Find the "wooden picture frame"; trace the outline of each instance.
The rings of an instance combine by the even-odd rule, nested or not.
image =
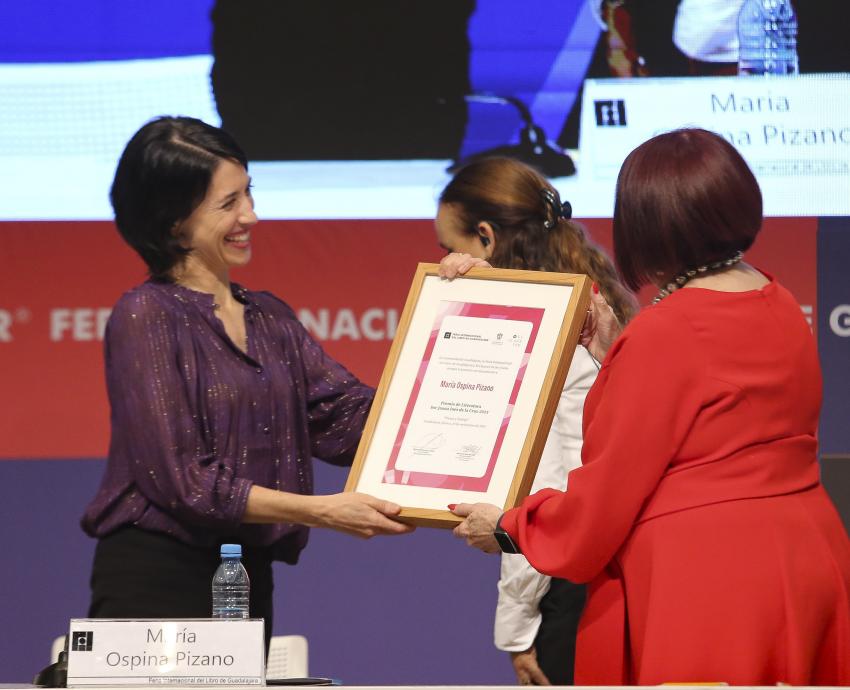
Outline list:
[[[345,488],[370,494],[403,505],[400,520],[422,526],[452,528],[461,521],[447,509],[449,503],[486,502],[512,508],[528,495],[586,316],[591,282],[586,275],[478,267],[452,282],[439,278],[437,264],[419,264],[399,324]]]

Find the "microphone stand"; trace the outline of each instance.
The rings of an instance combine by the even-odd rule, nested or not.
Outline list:
[[[487,93],[467,94],[464,100],[471,102],[513,106],[517,111],[523,123],[519,133],[519,144],[502,145],[473,154],[463,159],[458,159],[448,169],[448,173],[455,173],[463,166],[481,159],[501,156],[517,159],[535,168],[545,176],[551,178],[571,176],[577,171],[570,156],[554,143],[548,141],[542,128],[534,122],[529,109],[520,99],[510,96],[501,96]]]

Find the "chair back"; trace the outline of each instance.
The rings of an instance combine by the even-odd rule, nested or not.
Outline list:
[[[266,672],[267,678],[303,678],[308,676],[308,646],[307,639],[300,635],[285,635],[271,637]]]
[[[67,635],[62,635],[54,639],[51,646],[51,650],[50,663],[54,663],[58,661],[59,654],[64,648]]]

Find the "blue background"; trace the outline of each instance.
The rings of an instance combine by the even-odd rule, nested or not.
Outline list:
[[[518,97],[531,107],[534,118],[554,141],[574,102],[600,31],[583,0],[480,0],[469,23],[468,34],[471,45],[470,75],[473,91]],[[39,63],[132,60],[210,54],[212,28],[210,16],[214,0],[122,0],[118,2],[99,0],[76,2],[70,0],[14,2],[2,0],[4,25],[0,31],[0,63]],[[521,121],[513,107],[474,103],[469,106],[469,120],[461,156],[516,140]],[[545,92],[551,97],[535,105],[534,100]],[[554,75],[551,71],[557,60],[558,68]]]

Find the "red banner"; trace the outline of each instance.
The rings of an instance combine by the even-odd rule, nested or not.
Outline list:
[[[108,414],[102,364],[102,333],[112,305],[124,291],[145,279],[144,266],[122,242],[111,222],[0,222],[0,254],[3,270],[0,298],[0,361],[2,365],[2,413],[0,417],[0,458],[59,458],[105,456],[108,439]],[[440,260],[431,220],[264,221],[253,235],[254,257],[249,268],[234,274],[234,279],[253,289],[267,289],[289,303],[312,333],[323,342],[328,352],[371,385],[378,381],[417,262]],[[816,318],[816,218],[769,220],[747,259],[776,275],[796,295],[809,319]],[[596,240],[611,250],[611,224],[608,219],[585,222]],[[652,289],[641,296],[651,297]]]

